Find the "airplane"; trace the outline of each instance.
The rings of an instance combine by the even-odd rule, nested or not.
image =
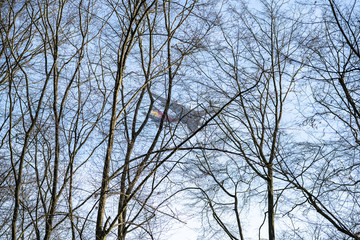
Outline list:
[[[152,110],[150,115],[149,116],[152,120],[156,122],[160,122],[162,117],[164,114],[163,112],[157,109],[153,110]],[[164,121],[169,122],[175,122],[179,120],[168,115],[167,114],[164,118]]]
[[[191,131],[195,131],[201,124],[202,117],[206,115],[206,111],[200,111],[188,108],[183,105],[180,104],[175,101],[170,101],[169,107],[176,115],[176,117],[172,117],[168,116],[165,117],[165,121],[172,122],[181,122],[187,125],[187,126]],[[152,114],[151,118],[155,121],[160,121],[161,118],[163,114],[161,111],[156,109],[157,110],[152,110],[151,114]],[[152,94],[155,98],[155,100],[160,100],[161,104],[165,106],[167,99],[164,98],[156,94],[152,93]]]

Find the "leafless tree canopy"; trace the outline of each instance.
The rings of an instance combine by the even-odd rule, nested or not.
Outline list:
[[[360,80],[360,3],[355,0],[288,1],[276,0],[242,1],[188,0],[62,0],[56,1],[0,0],[0,239],[64,239],[95,239],[170,239],[179,227],[186,225],[196,231],[197,239],[269,239],[360,239]]]

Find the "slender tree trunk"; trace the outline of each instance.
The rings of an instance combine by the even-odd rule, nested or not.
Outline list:
[[[267,183],[268,199],[268,230],[269,240],[275,240],[275,233],[274,214],[274,202],[273,183],[273,171],[272,164],[269,164],[268,169],[268,179]]]
[[[59,159],[59,154],[60,148],[59,137],[60,117],[58,113],[58,103],[57,105],[58,97],[58,83],[59,77],[58,79],[57,56],[57,47],[55,47],[54,66],[54,85],[53,83],[54,98],[53,109],[55,125],[55,148],[53,172],[52,185],[51,198],[49,210],[48,215],[46,218],[45,235],[44,240],[49,240],[53,229],[53,221],[56,209],[57,201],[57,189],[58,181]]]
[[[105,205],[106,201],[109,182],[109,178],[110,164],[112,149],[113,148],[114,136],[116,122],[117,104],[118,97],[119,93],[120,84],[122,80],[121,71],[118,71],[117,75],[118,74],[113,97],[113,102],[111,119],[108,139],[107,150],[104,162],[102,181],[100,195],[99,205],[97,217],[96,228],[96,240],[102,240],[106,238],[106,233],[104,230],[103,226],[105,211]]]

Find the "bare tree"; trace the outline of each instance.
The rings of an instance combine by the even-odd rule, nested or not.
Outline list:
[[[346,4],[329,1],[320,7],[325,10],[324,23],[310,23],[314,36],[308,36],[298,15],[290,14],[291,6],[279,1],[261,1],[262,8],[253,9],[239,2],[133,0],[65,1],[0,1],[0,113],[0,239],[94,239],[160,238],[167,219],[182,219],[170,208],[172,196],[189,188],[207,206],[203,211],[213,230],[208,234],[236,239],[246,239],[247,221],[245,214],[255,200],[263,206],[263,220],[258,223],[259,230],[267,222],[269,239],[274,239],[286,227],[281,226],[275,235],[276,215],[282,213],[291,220],[316,218],[319,222],[314,225],[319,237],[326,235],[331,239],[341,232],[345,238],[359,239],[358,171],[359,119],[357,78],[359,60],[357,2]],[[314,114],[304,121],[308,131],[321,122],[337,139],[316,135],[318,142],[301,142],[287,136],[287,126],[294,126],[290,120],[294,85],[304,66],[311,70],[309,75],[314,97],[306,99],[315,106]],[[303,237],[293,225],[290,236]],[[186,170],[186,175],[171,175],[177,169]],[[310,89],[300,84],[296,90],[307,93]],[[296,214],[300,208],[305,218]],[[292,203],[282,205],[283,199]]]
[[[165,2],[153,1],[149,3],[142,1],[135,4],[130,7],[113,4],[116,14],[129,13],[125,16],[132,17],[128,19],[118,15],[118,19],[127,19],[119,24],[126,30],[121,37],[127,41],[120,41],[118,52],[114,94],[112,101],[110,127],[107,131],[108,142],[100,194],[97,222],[97,239],[105,239],[108,234],[115,234],[112,229],[117,228],[117,239],[125,239],[127,234],[139,230],[145,231],[152,239],[155,235],[142,227],[154,217],[162,201],[155,204],[151,197],[161,189],[160,185],[167,177],[173,167],[161,168],[167,161],[186,140],[176,137],[183,130],[179,127],[179,121],[170,124],[167,114],[170,110],[172,92],[175,85],[174,81],[181,68],[184,58],[198,49],[198,44],[211,26],[196,32],[184,26],[188,19],[196,17],[193,13],[201,5],[199,1],[181,2]],[[157,95],[162,94],[163,114],[155,128],[151,115],[155,104],[159,107],[159,100],[153,95]],[[142,72],[125,71],[125,60],[131,61],[133,67],[137,66]],[[117,211],[111,211],[111,207],[106,210],[106,201],[113,203],[117,197]],[[117,155],[120,159],[115,161]],[[121,136],[120,140],[115,136]],[[165,156],[165,152],[171,152]],[[109,216],[105,220],[105,214]],[[150,125],[153,130],[149,131]]]
[[[25,238],[48,239],[57,238],[86,239],[93,235],[88,229],[96,228],[96,239],[104,239],[109,235],[125,240],[127,233],[155,238],[157,233],[151,230],[150,219],[161,219],[156,214],[161,212],[160,208],[165,202],[151,198],[167,188],[162,185],[172,170],[174,163],[166,164],[171,157],[176,157],[177,150],[206,125],[193,124],[197,129],[182,128],[180,120],[170,124],[168,114],[169,108],[174,105],[172,93],[185,58],[201,48],[200,42],[212,26],[201,19],[202,9],[209,9],[210,2],[191,1],[187,2],[149,1],[79,1],[11,2],[1,3],[1,34],[2,40],[1,59],[1,111],[5,113],[1,118],[1,154],[7,161],[1,168],[1,191],[5,193],[1,203],[1,212],[12,212],[3,216],[1,226],[4,231],[2,236],[13,239]],[[154,106],[162,106],[163,118],[157,123],[151,117]],[[187,23],[191,19],[198,19],[198,24]],[[101,179],[97,178],[96,169],[103,174]],[[161,101],[154,95],[160,96],[166,101]],[[112,209],[116,202],[117,210]]]
[[[1,148],[9,162],[9,169],[1,173],[9,177],[7,181],[2,181],[13,196],[12,203],[11,239],[28,238],[49,239],[54,231],[71,213],[65,215],[66,201],[63,197],[67,186],[71,189],[76,163],[76,157],[95,127],[82,121],[85,115],[84,111],[91,103],[85,103],[82,97],[87,98],[89,94],[80,94],[88,87],[86,78],[82,79],[81,68],[86,46],[97,34],[96,28],[89,34],[89,25],[91,17],[91,1],[85,4],[80,1],[71,3],[63,2],[47,2],[43,4],[24,2],[9,2],[1,6],[2,14],[8,10],[8,19],[14,22],[3,22],[2,27],[8,30],[3,32],[3,52],[5,59],[4,72],[2,72],[2,92],[8,91],[2,110],[6,113],[2,119],[2,131],[4,136]],[[71,194],[68,204],[71,210]],[[73,227],[73,239],[76,239]],[[8,236],[8,229],[3,234]],[[63,207],[59,209],[59,201]],[[9,139],[4,143],[5,137]]]
[[[332,238],[341,236],[345,239],[359,239],[359,226],[357,217],[359,213],[358,192],[356,191],[359,181],[356,177],[359,171],[357,158],[358,152],[358,136],[359,128],[358,103],[359,89],[357,81],[359,57],[358,42],[358,17],[355,13],[359,8],[357,1],[343,2],[327,1],[318,7],[323,11],[322,22],[317,22],[313,28],[318,30],[313,33],[313,40],[305,45],[313,54],[310,61],[307,85],[312,87],[311,112],[303,112],[306,117],[304,124],[316,131],[322,130],[320,134],[314,134],[318,144],[301,144],[299,151],[306,151],[313,154],[294,165],[284,167],[288,180],[301,191],[308,206],[308,210],[312,209],[320,220],[315,225],[321,226],[321,234]],[[309,91],[305,88],[302,93],[310,96]]]
[[[214,82],[207,86],[215,95],[226,99],[234,90],[239,92],[256,83],[256,87],[246,94],[242,94],[226,109],[222,113],[217,120],[217,127],[223,132],[218,140],[208,140],[203,153],[199,155],[198,167],[203,177],[215,183],[207,189],[200,182],[199,187],[214,219],[229,239],[245,239],[244,226],[247,221],[243,213],[252,201],[266,201],[266,205],[263,215],[263,221],[258,223],[260,239],[260,230],[267,218],[268,239],[275,239],[275,216],[281,207],[279,203],[281,196],[287,185],[284,181],[276,180],[276,169],[278,164],[279,149],[282,144],[283,129],[290,124],[286,120],[282,124],[284,115],[290,115],[285,109],[296,79],[299,75],[304,65],[305,55],[295,67],[289,64],[287,56],[299,56],[301,50],[297,44],[299,40],[305,37],[300,34],[303,30],[296,14],[293,15],[294,20],[290,21],[290,6],[277,1],[262,1],[262,10],[252,10],[243,3],[230,9],[236,21],[226,21],[221,27],[222,39],[215,43],[214,48],[210,53],[221,71],[206,75]],[[223,152],[212,156],[206,150]],[[231,215],[234,221],[228,221]]]

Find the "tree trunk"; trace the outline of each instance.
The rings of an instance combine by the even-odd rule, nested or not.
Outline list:
[[[268,230],[269,240],[275,240],[275,231],[274,226],[275,228],[274,221],[274,202],[273,183],[273,170],[272,165],[269,165],[268,168],[268,179],[267,183],[268,199]]]

